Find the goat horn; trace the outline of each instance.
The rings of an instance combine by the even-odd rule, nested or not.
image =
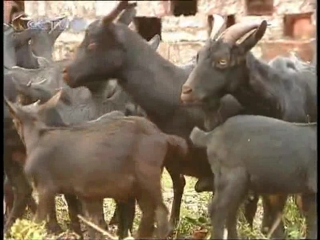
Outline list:
[[[32,82],[33,85],[39,85],[47,81],[47,79],[45,79],[39,82],[35,82],[37,83]]]
[[[118,5],[107,15],[104,17],[103,17],[102,21],[104,24],[108,24],[114,20],[121,12],[121,11],[125,9],[129,6],[130,6],[128,0],[124,0],[120,1]]]
[[[32,81],[29,81],[26,86],[29,87],[31,87],[32,83]]]
[[[36,100],[38,101],[34,102],[35,103],[32,105],[37,106],[39,105],[41,101],[40,100]]]
[[[32,20],[33,19],[29,16],[24,16],[26,17],[20,17],[21,20],[28,21]]]
[[[250,31],[259,27],[261,23],[262,22],[252,22],[248,23],[240,23],[233,25],[227,29],[220,35],[218,39],[220,39],[227,43],[234,44],[235,44],[235,42],[243,36]]]
[[[17,20],[23,18],[22,17],[26,15],[24,14],[26,13],[22,12],[20,13],[15,17],[13,18],[11,22],[13,22]],[[23,20],[24,19],[22,19],[22,20]]]
[[[210,36],[211,39],[214,40],[224,28],[225,26],[225,21],[224,17],[220,16],[222,15],[213,14],[212,17],[213,15],[213,26]]]

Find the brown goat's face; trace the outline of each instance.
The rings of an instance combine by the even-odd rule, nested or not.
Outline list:
[[[45,103],[40,105],[39,103],[40,101],[27,105],[23,106],[20,104],[13,103],[9,101],[5,96],[4,100],[12,117],[14,125],[23,142],[24,140],[24,127],[29,124],[46,125],[46,119],[48,116],[48,112],[52,109],[54,109],[60,100],[64,90],[60,90],[51,98]]]
[[[185,83],[182,87],[181,99],[184,104],[210,104],[210,108],[218,107],[220,98],[230,92],[231,81],[233,85],[237,85],[237,80],[241,70],[241,68],[244,64],[244,54],[240,54],[240,50],[236,45],[232,45],[218,41],[209,41],[199,52],[197,58],[197,64],[196,66]]]
[[[74,59],[70,65],[64,70],[64,81],[71,87],[88,86],[91,82],[104,80],[117,77],[113,74],[120,71],[125,58],[125,50],[121,42],[119,35],[119,30],[117,25],[111,22],[107,24],[100,20],[98,20],[89,25],[85,33],[85,37],[78,48]]]

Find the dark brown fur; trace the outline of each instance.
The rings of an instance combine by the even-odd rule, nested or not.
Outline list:
[[[26,145],[28,155],[24,169],[27,176],[32,180],[39,195],[39,203],[36,216],[37,221],[45,220],[55,195],[61,193],[77,195],[83,202],[89,218],[97,224],[101,223],[100,207],[102,199],[108,197],[124,202],[136,197],[143,214],[138,233],[138,237],[143,238],[152,237],[154,216],[158,225],[158,237],[166,237],[168,229],[167,223],[167,210],[162,199],[160,178],[165,161],[169,161],[177,155],[186,155],[188,147],[184,139],[175,136],[163,134],[152,122],[140,117],[124,117],[114,118],[109,122],[94,122],[82,126],[72,127],[49,128],[37,119],[35,115],[12,105],[8,105],[18,121],[16,127]],[[95,233],[91,232],[90,237],[94,237]]]

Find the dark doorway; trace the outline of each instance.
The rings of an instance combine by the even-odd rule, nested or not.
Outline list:
[[[182,15],[186,16],[195,15],[197,12],[197,0],[172,0],[171,3],[171,7],[172,13],[174,16],[178,16]]]
[[[152,17],[135,17],[134,19],[134,23],[136,27],[137,32],[145,39],[148,41],[157,34],[160,35],[160,40],[161,38],[161,29],[162,27],[160,18]]]

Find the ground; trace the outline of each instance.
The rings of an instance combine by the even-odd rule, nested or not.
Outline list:
[[[186,177],[186,183],[181,210],[181,218],[176,232],[173,238],[193,238],[202,239],[210,237],[210,222],[207,213],[207,206],[212,194],[208,193],[196,193],[194,187],[196,179],[190,177]],[[305,235],[305,224],[292,200],[289,200],[285,211],[285,223],[287,232],[290,239],[302,239]],[[261,217],[261,202],[254,222],[254,227],[252,231],[245,222],[240,214],[238,227],[239,235],[244,239],[267,239],[260,231]],[[57,213],[58,221],[65,230],[69,222],[66,202],[62,196],[56,197],[57,203]],[[163,193],[166,204],[169,210],[171,207],[173,197],[172,184],[171,179],[167,172],[165,171],[162,178]],[[114,201],[110,199],[105,199],[104,204],[105,218],[108,222],[111,218],[115,207]],[[136,230],[139,222],[141,213],[137,207],[137,216],[134,223],[134,230]],[[115,229],[111,229],[109,233],[115,235]],[[30,214],[26,214],[25,218],[30,218]]]

